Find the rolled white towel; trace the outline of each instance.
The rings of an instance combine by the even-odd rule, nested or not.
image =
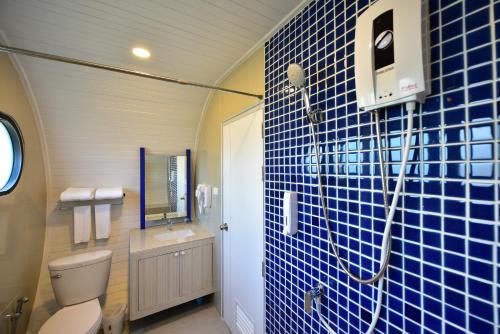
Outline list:
[[[60,196],[60,200],[64,202],[71,201],[78,201],[91,200],[94,198],[95,188],[68,188],[63,192],[62,192]]]
[[[98,188],[95,194],[95,198],[96,200],[109,199],[115,199],[122,198],[124,194],[123,192],[123,188],[121,187],[118,187],[114,188]]]

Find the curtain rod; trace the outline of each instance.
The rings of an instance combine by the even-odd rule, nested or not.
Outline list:
[[[0,44],[0,52],[12,54],[18,54],[38,58],[60,62],[72,64],[105,70],[125,74],[162,81],[177,84],[204,88],[216,90],[253,97],[257,98],[261,100],[264,99],[262,95],[245,92],[221,87],[187,81],[177,79],[159,75],[133,70],[107,65],[62,56],[44,53],[20,48],[12,47]]]

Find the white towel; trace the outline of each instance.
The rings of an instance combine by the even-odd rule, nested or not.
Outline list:
[[[60,200],[64,202],[69,201],[75,201],[92,200],[94,197],[95,189],[93,188],[67,188],[60,196]]]
[[[205,185],[203,189],[204,196],[203,194],[204,200],[203,207],[206,208],[211,208],[212,196],[212,186],[208,185]]]
[[[121,187],[118,187],[114,188],[98,188],[95,194],[95,198],[96,200],[109,199],[115,199],[122,198],[123,196],[123,188]]]
[[[110,209],[111,205],[109,204],[100,204],[95,206],[95,227],[96,239],[105,239],[109,238],[111,229],[110,213]]]
[[[73,208],[74,212],[74,243],[76,244],[86,242],[88,242],[90,238],[91,226],[91,206],[77,206]]]
[[[199,213],[202,214],[204,211],[204,196],[205,192],[204,191],[205,185],[203,184],[198,184],[195,192],[195,196],[197,200],[197,205]]]

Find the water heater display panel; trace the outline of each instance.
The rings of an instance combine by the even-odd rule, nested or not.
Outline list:
[[[376,18],[373,22],[373,39],[374,50],[375,70],[378,70],[389,65],[394,64],[394,53],[393,20],[393,10],[389,10]]]

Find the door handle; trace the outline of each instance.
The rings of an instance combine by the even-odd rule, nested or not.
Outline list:
[[[228,229],[228,224],[226,223],[224,223],[219,226],[220,230],[224,230],[227,231]]]

